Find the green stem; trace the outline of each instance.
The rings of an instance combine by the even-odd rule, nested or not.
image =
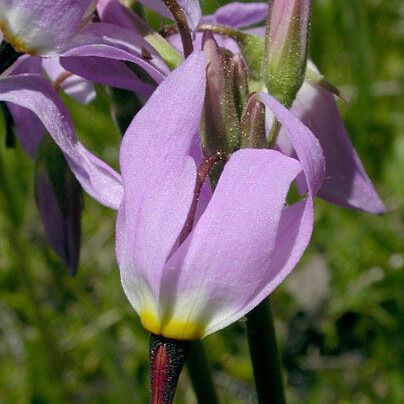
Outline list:
[[[200,32],[210,31],[225,36],[232,38],[239,42],[243,42],[248,35],[241,31],[227,26],[210,24],[200,24],[197,29],[199,33]]]
[[[212,404],[218,404],[219,402],[216,393],[208,361],[202,342],[198,341],[192,341],[189,345],[186,365],[198,403],[203,404],[207,403]]]
[[[286,402],[283,385],[281,365],[277,347],[275,331],[270,306],[269,298],[262,302],[247,315],[247,323],[248,341],[253,368],[258,400],[259,404],[285,404]]]

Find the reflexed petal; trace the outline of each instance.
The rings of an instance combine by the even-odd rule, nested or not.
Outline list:
[[[25,152],[32,157],[34,157],[37,147],[41,140],[45,132],[45,128],[37,116],[29,110],[12,103],[6,103],[13,118],[15,126],[16,134],[21,145]],[[8,76],[29,73],[40,74],[42,67],[42,58],[26,55],[19,58],[7,71]]]
[[[193,137],[198,130],[205,89],[205,64],[202,52],[195,52],[160,85],[146,104],[135,117],[124,136],[121,148],[120,161],[124,191],[124,198],[118,214],[116,251],[121,273],[122,283],[129,300],[138,311],[152,300],[149,295],[157,296],[159,289],[162,269],[183,227],[193,199],[196,177],[196,167],[190,151]]]
[[[217,34],[215,34],[214,37],[219,47],[223,47],[235,54],[240,52],[240,47],[234,39]],[[183,55],[183,46],[181,40],[180,34],[173,34],[166,38],[168,42],[178,50]],[[194,49],[202,49],[202,41],[203,33],[197,32],[193,41]]]
[[[71,168],[84,189],[95,199],[107,206],[114,208],[118,207],[122,198],[122,188],[119,175],[107,165],[88,152],[75,138],[69,113],[50,85],[38,75],[28,74],[0,79],[0,99],[28,109],[36,114],[56,143],[64,153]]]
[[[69,71],[80,75],[90,81],[112,87],[127,89],[135,92],[146,97],[150,96],[155,89],[155,85],[145,83],[122,61],[96,57],[63,57],[59,59],[64,68]]]
[[[97,10],[101,21],[107,23],[114,24],[118,26],[124,27],[135,31],[142,35],[149,30],[147,26],[143,20],[135,13],[127,7],[126,7],[117,0],[98,0],[97,5]]]
[[[288,271],[283,271],[283,266],[275,266],[273,260],[274,255],[277,263],[283,263],[288,260],[291,251],[295,244],[295,239],[279,252],[273,249],[278,245],[278,230],[284,209],[285,199],[291,183],[302,168],[298,161],[273,150],[243,149],[233,154],[226,164],[209,204],[194,230],[169,260],[164,268],[160,300],[160,331],[165,336],[180,339],[200,338],[231,323],[253,308],[261,300],[281,281]],[[300,218],[296,217],[298,223]]]
[[[247,3],[234,2],[225,5],[217,9],[213,16],[215,24],[225,25],[237,28],[241,28],[250,26],[262,22],[266,17],[268,10],[268,5],[265,3]]]
[[[65,93],[83,104],[87,104],[94,100],[96,96],[96,93],[93,84],[79,76],[75,75],[67,76],[65,79],[63,76],[68,72],[60,65],[59,58],[55,57],[51,58],[43,59],[43,67],[54,86],[62,77],[62,80],[60,87]]]
[[[309,127],[318,139],[323,150],[326,162],[326,169],[325,178],[317,196],[337,205],[359,209],[372,213],[383,213],[385,209],[363,167],[360,160],[349,139],[337,109],[334,97],[329,91],[317,85],[307,83],[304,83],[293,104],[291,110],[303,123]],[[280,145],[284,140],[284,131],[280,132]]]
[[[140,0],[139,2],[145,6],[159,14],[164,17],[172,19],[172,16],[170,12],[163,2],[163,0]]]
[[[9,69],[5,70],[7,71],[1,76],[4,77],[13,75],[29,73],[36,74],[40,74],[42,69],[42,57],[36,57],[29,55],[23,55],[18,58]]]
[[[78,263],[80,246],[80,223],[81,201],[80,186],[71,172],[63,174],[65,180],[63,187],[65,200],[61,203],[56,195],[52,186],[51,181],[45,170],[37,169],[35,173],[35,196],[38,209],[40,213],[47,240],[49,244],[69,270],[71,276],[76,272]]]
[[[193,31],[195,30],[201,19],[202,15],[201,9],[200,7],[199,0],[177,0],[178,5],[183,11],[187,20],[190,30]]]
[[[265,93],[260,93],[260,97],[266,105],[283,127],[287,135],[290,142],[293,146],[297,156],[302,165],[306,181],[311,195],[315,195],[323,182],[325,169],[325,165],[323,153],[319,142],[312,132],[281,104],[273,97]]]
[[[79,30],[83,17],[92,0],[13,0],[2,0],[0,3],[0,24],[5,40],[13,45],[17,51],[35,54],[51,54],[56,52],[59,47],[70,41]]]
[[[102,23],[93,23],[84,28],[64,50],[60,56],[64,57],[77,56],[82,57],[86,56],[103,57],[109,59],[121,60],[135,63],[145,70],[156,82],[161,82],[169,72],[168,68],[162,60],[157,52],[139,35],[131,30],[110,24]]]
[[[177,4],[183,11],[190,29],[193,31],[195,30],[200,20],[202,15],[200,7],[198,0],[177,0]],[[155,11],[164,17],[169,18],[173,18],[170,12],[162,0],[140,0],[140,3],[144,4],[147,7]]]
[[[271,258],[266,270],[265,274],[269,280],[265,285],[264,282],[261,288],[256,290],[250,301],[239,311],[232,314],[229,313],[229,317],[220,319],[218,318],[207,327],[206,331],[206,335],[210,334],[221,329],[237,320],[251,310],[276,289],[296,266],[308,245],[310,240],[313,228],[313,200],[309,196],[307,199],[296,203],[287,207],[283,210],[279,225],[275,244]]]

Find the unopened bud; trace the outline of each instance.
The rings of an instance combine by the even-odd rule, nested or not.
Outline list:
[[[35,169],[35,194],[37,206],[39,210],[46,235],[49,244],[68,269],[70,274],[74,275],[77,269],[79,257],[81,225],[80,224],[82,206],[81,191],[81,187],[68,166],[63,154],[53,141],[49,136],[44,136],[44,138],[39,146],[38,151]]]
[[[241,133],[240,148],[264,148],[266,139],[265,118],[265,106],[260,100],[258,95],[254,94],[250,96],[243,112],[241,120]]]
[[[217,153],[229,154],[236,148],[239,142],[240,126],[235,103],[234,92],[234,86],[232,72],[231,53],[223,48],[219,48],[213,36],[210,32],[205,32],[203,39],[203,50],[206,58],[207,74],[207,80],[203,116],[201,126],[202,145],[205,155],[211,155]]]
[[[306,65],[311,2],[310,0],[275,0],[270,3],[267,22],[266,35],[264,69],[264,77],[268,91],[272,95],[288,108],[291,105],[304,79]]]
[[[248,74],[247,67],[243,58],[241,54],[237,54],[232,57],[232,74],[234,86],[234,95],[236,108],[239,119],[241,116],[241,114],[246,103],[249,92],[248,79]]]
[[[242,53],[245,57],[249,68],[249,74],[251,79],[257,80],[261,79],[262,66],[262,62],[264,53],[264,40],[260,37],[255,35],[245,34],[240,38],[239,43]]]

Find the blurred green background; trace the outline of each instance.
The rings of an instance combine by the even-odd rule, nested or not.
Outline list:
[[[340,87],[351,102],[339,104],[353,143],[388,209],[384,216],[378,217],[334,207],[317,200],[315,230],[311,245],[298,267],[273,295],[272,299],[288,397],[290,403],[404,403],[404,332],[402,295],[404,254],[403,244],[404,154],[404,65],[403,56],[404,42],[403,3],[399,0],[313,0],[310,56],[329,80]],[[114,212],[100,206],[86,196],[82,223],[83,231],[80,267],[76,277],[70,278],[54,254],[47,246],[34,202],[33,185],[33,162],[20,150],[0,147],[0,403],[61,403],[65,402],[106,403],[146,402],[148,389],[147,336],[122,291],[114,255]],[[205,340],[215,382],[223,403],[255,403],[255,395],[243,320]],[[119,135],[110,116],[107,93],[99,87],[97,101],[86,108],[64,97],[72,113],[78,137],[91,149],[116,166]],[[185,370],[180,378],[176,403],[196,402]],[[202,0],[206,12],[215,9],[219,2]]]

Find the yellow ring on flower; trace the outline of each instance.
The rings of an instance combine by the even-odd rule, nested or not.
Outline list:
[[[12,34],[8,28],[7,23],[4,21],[0,20],[0,29],[3,35],[3,40],[10,44],[14,49],[16,52],[34,55],[37,53],[35,51],[30,49],[25,45],[23,41],[18,38],[17,36]]]
[[[202,339],[204,332],[204,328],[199,324],[180,319],[171,319],[162,325],[155,314],[149,310],[143,310],[140,314],[140,319],[143,327],[148,331],[156,335],[160,335],[164,337],[179,340],[197,340]]]

